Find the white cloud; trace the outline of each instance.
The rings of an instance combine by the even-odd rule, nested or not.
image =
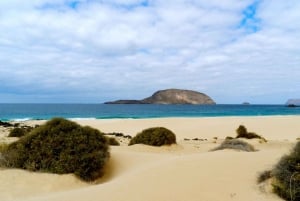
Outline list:
[[[1,0],[0,5],[0,78],[3,87],[0,92],[5,98],[1,102],[20,101],[25,95],[27,101],[54,101],[58,97],[64,102],[99,102],[115,98],[131,98],[147,96],[156,90],[171,87],[194,89],[205,92],[221,103],[250,101],[258,103],[262,102],[283,103],[286,99],[299,96],[300,56],[300,16],[298,12],[300,5],[296,0],[291,3],[278,0],[262,1],[248,0],[244,1],[234,0],[223,1],[185,0],[114,0],[110,1],[84,0],[73,2],[69,0],[37,0],[26,2],[19,0]],[[254,16],[245,16],[245,10],[258,1]],[[242,23],[247,18],[255,18],[257,30],[253,29],[251,24]]]

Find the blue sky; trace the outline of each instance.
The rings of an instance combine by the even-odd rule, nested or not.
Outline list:
[[[16,0],[0,0],[0,102],[27,103],[97,103],[117,99],[141,99],[160,89],[175,88],[196,90],[208,94],[218,103],[241,103],[245,101],[252,103],[283,103],[290,98],[300,98],[300,1],[296,0],[209,0],[75,0],[32,0],[28,1]]]

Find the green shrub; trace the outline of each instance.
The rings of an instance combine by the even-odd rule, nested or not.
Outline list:
[[[230,140],[235,139],[233,137],[229,136],[228,136],[224,139],[226,140]]]
[[[212,151],[228,149],[232,149],[237,150],[251,152],[256,151],[254,147],[250,144],[241,140],[236,139],[233,139],[229,140],[225,140],[222,144],[217,147],[213,149],[212,150]]]
[[[87,181],[91,181],[96,179],[102,175],[104,166],[109,157],[109,148],[107,140],[105,136],[97,130],[89,127],[83,127],[71,121],[60,118],[56,118],[47,122],[46,124],[34,129],[31,133],[25,136],[16,142],[9,145],[6,151],[3,152],[2,156],[3,164],[8,167],[25,169],[33,171],[38,171],[62,174],[69,173],[73,173],[80,178]]]
[[[274,179],[272,183],[274,192],[281,197],[286,200],[294,200],[292,201],[300,200],[300,142],[298,142],[290,154],[282,157],[278,163],[274,168],[272,171],[272,175]]]
[[[109,145],[114,146],[120,146],[120,143],[117,141],[119,140],[117,140],[113,137],[108,137],[108,139]]]
[[[237,131],[236,129],[237,134],[236,138],[240,138],[253,139],[255,138],[265,140],[263,141],[268,141],[266,140],[261,136],[256,134],[257,133],[252,132],[248,132],[245,126],[241,125],[237,128]]]
[[[12,129],[9,134],[8,137],[21,137],[29,133],[33,128],[31,127],[16,127]]]
[[[0,154],[5,151],[7,150],[8,146],[8,144],[4,143],[0,143]]]
[[[10,132],[8,136],[9,137],[20,137],[25,135],[25,133],[23,129],[16,127],[17,128],[13,128]]]
[[[7,127],[12,127],[15,125],[8,122],[4,122],[0,120],[0,126]]]
[[[271,170],[267,170],[265,171],[260,173],[257,179],[257,183],[261,183],[271,178],[272,178],[272,171]]]
[[[246,127],[244,125],[240,125],[237,129],[236,131],[237,133],[237,138],[240,137],[247,136],[247,132],[248,134]]]
[[[171,131],[163,127],[152,127],[154,128],[150,128],[146,129],[139,133],[134,137],[130,140],[129,145],[140,144],[144,144],[154,146],[158,146],[167,145],[176,144],[176,138],[175,134]]]

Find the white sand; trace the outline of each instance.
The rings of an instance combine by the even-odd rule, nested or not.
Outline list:
[[[172,130],[177,136],[178,144],[164,147],[151,147],[142,145],[111,147],[111,157],[104,177],[95,184],[87,184],[78,180],[72,175],[60,175],[33,173],[21,170],[0,170],[0,201],[18,200],[55,201],[93,201],[98,200],[123,201],[181,201],[185,200],[192,201],[225,201],[229,200],[246,201],[277,201],[282,200],[268,191],[267,186],[256,184],[257,175],[261,172],[271,168],[283,154],[288,153],[300,135],[300,116],[272,116],[269,117],[184,118],[138,119],[97,120],[77,121],[83,125],[89,125],[97,128],[104,132],[120,132],[133,135],[146,128],[154,126],[163,126]],[[229,150],[210,152],[211,148],[216,147],[227,136],[235,136],[235,129],[241,124],[245,125],[249,130],[261,135],[267,139],[268,143],[260,143],[256,140],[249,140],[259,151],[255,152],[240,152]],[[185,141],[184,138],[192,138],[207,139],[207,141]],[[29,122],[33,124],[38,122]]]

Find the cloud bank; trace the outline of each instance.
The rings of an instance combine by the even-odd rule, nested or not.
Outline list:
[[[244,101],[255,103],[284,103],[287,98],[300,98],[300,2],[296,0],[285,1],[277,0],[228,0],[224,1],[214,0],[107,0],[33,0],[29,1],[13,0],[1,0],[0,5],[0,77],[1,85],[0,92],[1,102],[81,102],[94,103],[121,98],[142,98],[149,95],[158,89],[173,88],[192,89],[207,93],[218,103],[240,103]]]

